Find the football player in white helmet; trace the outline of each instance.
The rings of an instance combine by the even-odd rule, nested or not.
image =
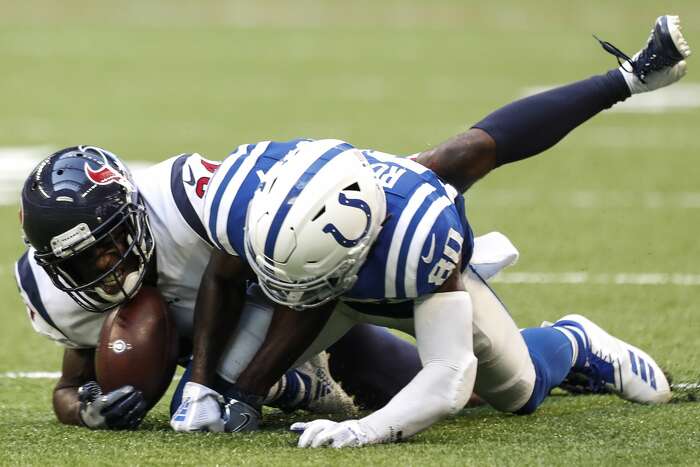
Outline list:
[[[183,358],[189,354],[193,310],[200,279],[212,249],[198,215],[208,181],[218,164],[195,154],[183,154],[132,174],[113,152],[94,146],[77,146],[58,151],[41,161],[26,181],[22,194],[21,223],[29,248],[17,262],[15,272],[18,285],[34,330],[64,346],[62,373],[54,391],[53,405],[58,421],[69,424],[82,424],[91,428],[135,428],[145,415],[146,405],[140,392],[132,387],[125,387],[105,395],[94,381],[94,353],[105,312],[120,306],[137,293],[143,283],[155,285],[163,295],[178,327]],[[392,380],[382,376],[386,364],[361,357],[365,363],[335,369],[348,382],[361,401],[374,405],[392,396],[417,370],[418,360],[414,347],[382,329],[362,326],[347,335],[334,350],[338,356],[355,347],[384,348],[399,355],[404,375]],[[352,401],[330,375],[327,355],[319,354],[282,377],[265,402],[289,410],[300,408],[325,412],[346,412],[354,410]],[[265,329],[259,325],[272,310],[251,290],[243,324],[235,335],[262,340]],[[224,354],[237,364],[251,356],[256,347],[241,347],[243,337]],[[173,400],[173,409],[179,405],[182,388],[187,380],[187,372]],[[226,380],[219,380],[219,390],[225,393]]]
[[[204,277],[209,283],[198,304],[192,384],[198,384],[204,396],[189,400],[192,412],[207,415],[216,393],[207,387],[221,344],[215,335],[224,310],[236,310],[240,296],[232,285],[247,272],[246,256],[268,296],[279,304],[265,342],[238,380],[239,388],[261,397],[279,374],[293,362],[336,339],[340,330],[357,321],[388,324],[415,334],[423,368],[386,406],[364,418],[339,423],[327,420],[296,424],[291,428],[302,432],[299,447],[352,446],[395,441],[411,436],[464,406],[473,386],[496,409],[523,414],[533,412],[551,390],[571,374],[583,375],[594,392],[608,387],[630,401],[660,404],[671,399],[668,382],[655,361],[641,350],[615,338],[581,316],[570,314],[548,327],[519,330],[499,300],[469,264],[473,251],[473,240],[460,193],[496,167],[535,155],[549,148],[587,119],[636,93],[650,91],[673,83],[684,75],[689,48],[680,31],[678,17],[660,16],[645,47],[631,59],[606,42],[603,48],[628,62],[619,69],[515,102],[489,115],[467,132],[417,157],[417,163],[373,151],[359,151],[340,140],[299,141],[283,144],[266,142],[242,147],[226,161],[212,179],[205,203],[205,227],[216,248]],[[246,210],[245,230],[240,227]]]

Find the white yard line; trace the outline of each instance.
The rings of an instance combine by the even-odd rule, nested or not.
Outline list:
[[[19,195],[22,185],[28,175],[39,162],[53,151],[59,149],[54,147],[46,146],[32,146],[30,147],[0,147],[0,166],[4,168],[0,172],[0,205],[18,205]],[[129,168],[133,171],[152,165],[154,163],[142,161],[126,161]]]
[[[564,284],[583,285],[587,284],[606,285],[663,285],[686,286],[700,286],[700,274],[662,273],[598,273],[576,272],[561,272],[557,273],[545,272],[503,272],[489,282],[512,284]]]
[[[631,113],[663,113],[678,110],[700,108],[700,83],[679,83],[653,92],[636,95],[621,103],[614,106],[609,110],[610,112]],[[551,89],[556,86],[538,86],[522,89],[521,96],[527,96]]]
[[[9,372],[0,373],[0,379],[57,379],[61,376],[61,372],[35,371],[11,371]],[[180,375],[175,375],[173,379],[180,380]]]
[[[618,208],[625,209],[700,209],[700,192],[621,191],[597,190],[580,190],[564,192],[538,192],[534,190],[483,189],[477,188],[474,193],[468,194],[468,201],[472,201],[480,206],[507,207],[548,206],[582,209]]]
[[[585,190],[562,192],[539,192],[532,190],[504,190],[479,189],[469,196],[481,206],[507,207],[542,206],[551,206],[582,209],[619,208],[640,209],[700,209],[700,192],[680,192]],[[36,146],[32,147],[0,147],[0,165],[3,169],[0,173],[0,205],[17,205],[21,187],[26,177],[41,159],[57,148],[46,146]],[[132,172],[147,167],[154,163],[145,161],[126,161]]]

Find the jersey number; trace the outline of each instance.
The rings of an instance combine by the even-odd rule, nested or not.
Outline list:
[[[203,198],[207,187],[211,177],[209,176],[204,176],[197,179],[195,189],[195,193],[198,198]],[[203,167],[211,174],[215,172],[220,165],[219,163],[216,163],[202,159],[200,161]]]
[[[448,236],[442,256],[429,273],[428,282],[437,286],[442,285],[457,265],[459,263],[461,247],[463,240],[462,234],[451,228],[448,234]]]

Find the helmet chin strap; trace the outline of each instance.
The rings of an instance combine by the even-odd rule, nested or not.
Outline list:
[[[113,303],[121,302],[127,298],[134,296],[140,287],[139,279],[140,273],[140,269],[130,273],[123,279],[122,290],[118,291],[117,293],[111,294],[106,293],[101,287],[96,287],[95,292],[99,297],[108,302]]]

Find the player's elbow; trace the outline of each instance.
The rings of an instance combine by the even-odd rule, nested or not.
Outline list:
[[[79,414],[79,405],[77,388],[71,387],[66,387],[59,384],[54,389],[52,401],[53,405],[53,409],[57,419],[60,423],[68,425],[81,425]]]
[[[426,366],[433,366],[435,372],[440,374],[439,382],[435,388],[435,401],[434,408],[437,417],[443,418],[455,415],[461,411],[466,405],[472,393],[476,374],[477,361],[473,353],[469,353],[459,362],[454,362],[436,361],[428,363]]]

